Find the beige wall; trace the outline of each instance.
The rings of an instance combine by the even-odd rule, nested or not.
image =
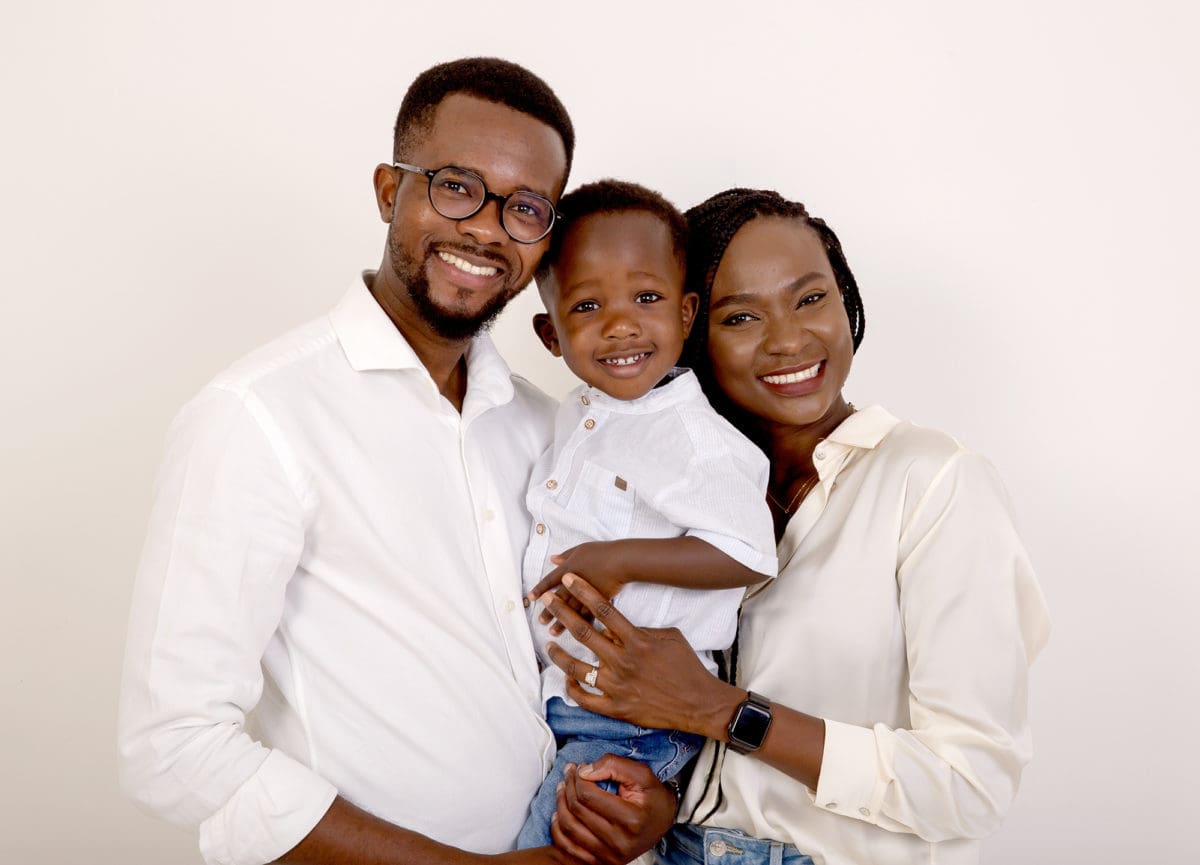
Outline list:
[[[343,2],[335,15],[284,2],[54,2],[8,4],[0,28],[0,267],[3,382],[0,642],[4,708],[0,861],[7,863],[198,863],[194,839],[135,811],[115,786],[114,711],[128,600],[164,430],[175,409],[209,377],[245,350],[331,306],[357,270],[377,264],[384,230],[372,210],[370,172],[390,151],[390,123],[407,82],[430,63],[468,53],[499,53],[531,66],[557,87],[579,125],[575,183],[608,175],[645,181],[685,206],[726,185],[770,185],[805,201],[839,230],[867,301],[868,328],[848,396],[951,431],[995,460],[1011,489],[1057,625],[1033,678],[1036,756],[1011,819],[987,850],[987,863],[1183,862],[1192,830],[1197,751],[1188,744],[1197,713],[1196,562],[1196,382],[1198,138],[1195,4],[1093,2],[680,4],[676,13],[650,3],[547,4]],[[570,380],[532,338],[527,322],[538,301],[528,293],[496,329],[512,365],[560,394]]]

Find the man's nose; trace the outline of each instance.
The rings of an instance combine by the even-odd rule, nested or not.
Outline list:
[[[501,243],[507,239],[507,234],[502,223],[502,202],[489,198],[477,212],[468,217],[458,220],[457,229],[459,234],[472,239],[481,245]]]

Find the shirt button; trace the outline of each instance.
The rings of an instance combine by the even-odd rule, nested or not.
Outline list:
[[[505,612],[512,612],[515,608],[515,602],[511,600],[507,600],[504,605]]]
[[[538,535],[544,534],[546,528],[544,524],[540,523],[535,525],[535,530]]]
[[[858,810],[861,815],[865,817],[869,817],[871,813],[869,809],[865,807],[860,807]]]
[[[584,427],[589,430],[593,429],[595,426],[595,420],[590,418],[584,422]]]
[[[558,485],[557,481],[554,479],[550,479],[545,484],[546,488],[552,490],[556,489]]]
[[[481,514],[482,518],[485,522],[489,522],[493,520],[496,514],[490,509],[486,509]]]
[[[817,460],[823,460],[825,457],[825,452],[821,450],[817,450],[814,455]]]
[[[828,802],[824,807],[830,810],[836,810],[839,805],[835,802]]]
[[[708,846],[708,851],[711,856],[718,858],[722,857],[725,853],[727,849],[726,843],[721,839],[717,839],[710,842]]]
[[[590,401],[586,394],[581,396],[581,401],[583,405],[590,405]]]

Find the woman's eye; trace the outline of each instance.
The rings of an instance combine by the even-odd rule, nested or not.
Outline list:
[[[731,315],[722,320],[721,324],[725,326],[733,326],[756,320],[755,316],[747,312],[739,312]]]
[[[579,303],[572,307],[571,312],[591,312],[599,309],[599,305],[595,301],[587,300]]]
[[[638,294],[635,299],[637,303],[654,303],[663,299],[662,295],[653,291],[646,291]]]

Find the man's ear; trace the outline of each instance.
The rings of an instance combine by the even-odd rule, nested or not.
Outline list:
[[[549,315],[545,313],[539,313],[534,316],[532,322],[535,332],[547,349],[556,357],[561,357],[562,354],[555,327]]]
[[[693,292],[688,292],[683,295],[681,303],[681,307],[683,323],[683,329],[685,338],[690,335],[691,330],[698,309],[699,299],[699,295]]]
[[[382,163],[376,166],[373,177],[373,182],[378,209],[382,221],[390,224],[394,210],[395,200],[398,184],[397,169],[388,164]]]

